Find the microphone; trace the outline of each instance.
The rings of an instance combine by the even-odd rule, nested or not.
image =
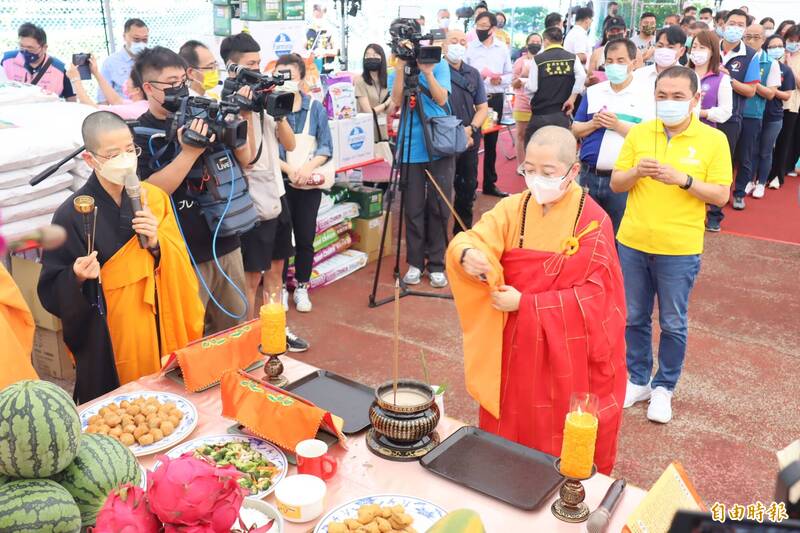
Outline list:
[[[134,170],[125,177],[124,185],[126,193],[130,199],[133,211],[135,213],[142,210],[141,195],[141,184]],[[147,246],[148,237],[142,234],[137,234],[140,247],[144,250]]]
[[[626,486],[626,479],[617,479],[611,485],[599,506],[589,517],[587,523],[587,531],[590,533],[604,533],[608,528],[610,517],[620,500]]]
[[[67,235],[65,229],[58,225],[48,225],[25,234],[8,242],[8,251],[15,252],[41,247],[45,250],[52,250],[58,248],[65,242]]]

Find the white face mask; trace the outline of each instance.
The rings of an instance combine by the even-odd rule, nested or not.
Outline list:
[[[706,50],[699,50],[691,52],[690,56],[691,62],[695,65],[701,66],[706,64],[709,60],[709,52]]]
[[[536,202],[541,205],[549,204],[559,201],[566,193],[567,187],[562,188],[566,175],[561,178],[551,178],[532,173],[525,172],[525,178],[526,184],[533,196]]]
[[[147,43],[141,42],[133,42],[128,47],[131,54],[136,55],[142,51],[147,47]]]
[[[460,44],[448,44],[447,49],[447,59],[455,63],[457,63],[461,61],[465,55],[466,48]]]
[[[126,151],[114,156],[103,163],[95,170],[101,177],[110,182],[117,185],[123,185],[127,176],[136,173],[138,161],[137,157],[135,153]]]
[[[442,29],[449,29],[450,23],[450,19],[448,18],[443,18],[439,20],[439,28]]]
[[[775,34],[775,29],[766,29],[764,30],[765,34],[765,37],[770,37]]]
[[[656,65],[660,67],[667,67],[671,66],[676,63],[677,58],[677,54],[674,49],[668,48],[656,48],[653,55]]]

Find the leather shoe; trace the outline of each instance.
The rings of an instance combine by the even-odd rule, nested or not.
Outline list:
[[[483,194],[486,195],[493,196],[501,198],[509,197],[509,193],[500,190],[495,187],[491,187],[493,188],[488,188],[483,190]]]

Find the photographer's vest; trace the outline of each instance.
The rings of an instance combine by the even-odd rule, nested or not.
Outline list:
[[[542,115],[558,113],[562,112],[563,103],[571,96],[575,80],[574,66],[576,55],[569,52],[559,45],[552,45],[533,57],[538,73],[538,88],[531,101],[531,107],[534,115]]]
[[[61,95],[64,88],[64,66],[62,62],[49,56],[45,56],[44,60],[40,68],[45,67],[44,72],[40,74],[40,70],[33,73],[27,69],[21,52],[12,58],[6,59],[3,63],[3,67],[9,80],[29,84],[34,84],[47,91],[57,95]]]

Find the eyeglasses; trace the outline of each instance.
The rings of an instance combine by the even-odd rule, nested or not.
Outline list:
[[[38,54],[44,49],[41,46],[37,49],[30,47],[23,46],[22,44],[19,44],[18,49],[19,47],[19,50],[25,51],[36,54]]]
[[[187,78],[185,77],[180,80],[173,82],[167,82],[155,80],[148,80],[147,83],[158,85],[164,85],[171,88],[179,88],[183,86],[187,83]]]
[[[218,70],[219,68],[218,64],[219,63],[215,62],[213,64],[205,66],[193,66],[194,69],[204,71],[209,71]]]
[[[102,155],[92,152],[93,155],[99,160],[106,161],[114,158],[124,152],[113,153],[108,155]],[[132,150],[127,150],[123,153],[134,154],[137,158],[141,155],[142,151],[141,147],[135,145]]]

